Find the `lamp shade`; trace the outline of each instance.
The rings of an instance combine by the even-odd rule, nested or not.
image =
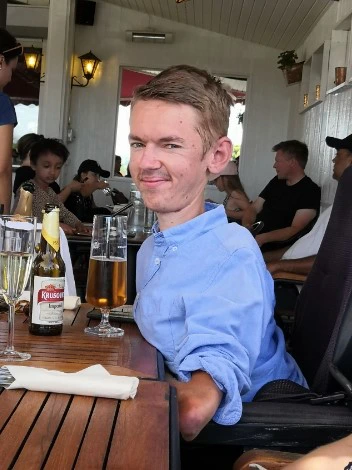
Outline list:
[[[91,52],[90,50],[90,52],[79,57],[81,61],[82,68],[84,77],[89,81],[90,79],[94,78],[94,75],[96,71],[98,64],[102,61]]]

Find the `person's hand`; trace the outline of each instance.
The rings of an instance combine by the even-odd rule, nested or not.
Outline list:
[[[108,182],[102,181],[98,181],[97,184],[97,189],[103,189],[108,188],[110,187]]]
[[[70,190],[72,192],[80,192],[82,185],[82,183],[76,180],[72,180],[69,184]]]
[[[91,228],[84,225],[84,224],[81,223],[76,226],[76,232],[84,234],[91,234]]]
[[[60,223],[60,226],[63,230],[66,235],[74,235],[76,233],[76,229],[75,228],[64,223]]]
[[[272,275],[279,271],[280,271],[279,263],[272,261],[273,262],[268,262],[266,265],[267,269]]]

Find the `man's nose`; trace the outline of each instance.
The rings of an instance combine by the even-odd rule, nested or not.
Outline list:
[[[151,147],[153,146],[146,145],[143,149],[142,154],[140,160],[140,167],[143,168],[157,168],[161,165],[158,163],[158,159],[156,157],[156,152],[154,148]]]

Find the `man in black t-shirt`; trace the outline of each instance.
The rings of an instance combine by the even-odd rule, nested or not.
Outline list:
[[[264,222],[264,227],[262,231],[256,238],[259,246],[271,242],[288,240],[301,230],[319,214],[321,192],[319,186],[306,176],[304,171],[308,158],[308,148],[305,144],[296,140],[292,140],[279,143],[272,148],[276,153],[274,167],[278,175],[272,179],[256,199],[245,212],[242,220],[242,224],[249,227],[256,219]]]

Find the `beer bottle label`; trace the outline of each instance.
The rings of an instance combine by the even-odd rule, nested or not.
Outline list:
[[[43,218],[42,235],[49,245],[57,252],[59,251],[60,247],[59,223],[59,209],[57,208],[48,213],[44,213]]]
[[[63,322],[64,296],[64,292],[65,278],[63,277],[54,278],[48,277],[34,276],[33,289],[33,299],[31,323],[39,325],[61,325]]]

